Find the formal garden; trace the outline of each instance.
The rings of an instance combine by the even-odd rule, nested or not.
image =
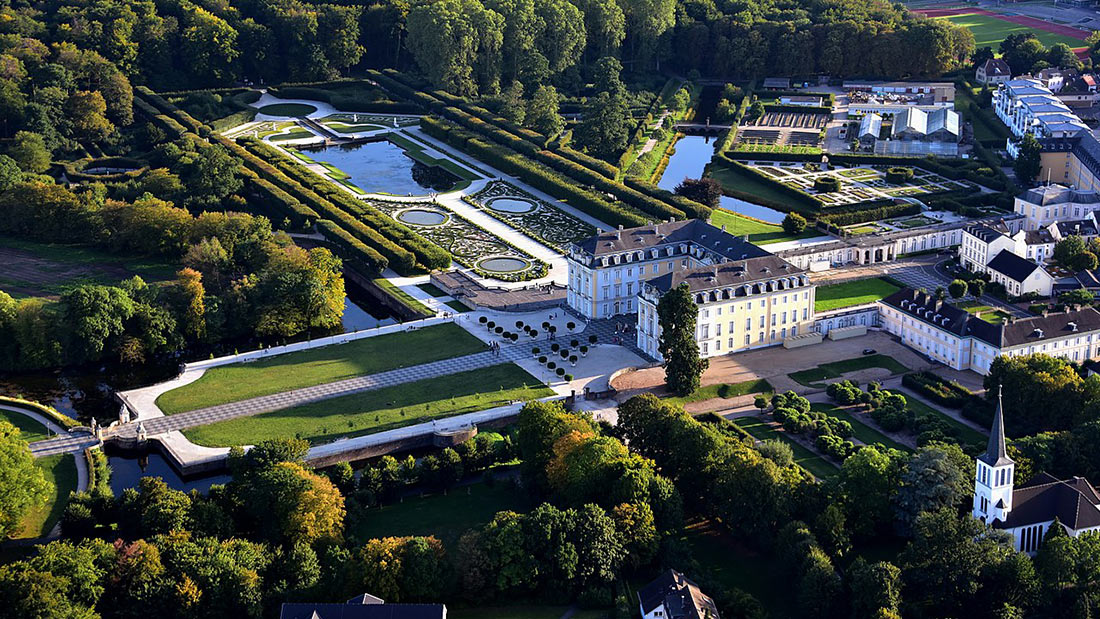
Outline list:
[[[415,116],[404,116],[358,113],[337,113],[319,119],[320,124],[340,134],[354,134],[392,128],[401,128],[416,126],[419,122],[419,118]]]
[[[598,231],[595,227],[508,182],[496,180],[487,184],[484,188],[473,194],[463,196],[463,200],[491,216],[559,251],[563,251],[568,244],[594,235]]]
[[[758,162],[745,163],[750,167],[772,180],[787,187],[812,196],[823,203],[826,207],[857,204],[868,201],[899,197],[925,195],[975,189],[977,185],[965,180],[951,180],[923,168],[899,168],[910,172],[903,178],[895,177],[891,172],[897,169],[882,165],[850,167],[834,166],[823,168],[823,164],[811,162]]]
[[[523,281],[545,277],[549,268],[547,264],[467,219],[435,203],[389,201],[371,198],[365,201],[378,210],[384,212],[451,254],[455,261],[471,269],[480,276],[505,281]]]

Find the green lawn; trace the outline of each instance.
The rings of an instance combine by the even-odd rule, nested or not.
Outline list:
[[[976,48],[990,47],[997,51],[1000,44],[1008,35],[1029,33],[1033,34],[1042,42],[1044,46],[1049,47],[1057,43],[1064,43],[1073,48],[1077,48],[1086,46],[1083,40],[1030,27],[1025,25],[1017,24],[992,16],[977,14],[966,14],[940,17],[953,23],[968,28],[973,33]]]
[[[524,401],[553,395],[552,391],[520,367],[507,363],[496,366],[402,384],[391,387],[338,397],[306,405],[246,417],[242,417],[186,430],[184,434],[195,443],[211,447],[236,445],[280,438],[301,438],[314,443],[328,442],[346,436],[360,436],[465,413],[474,412],[505,405],[518,400]]]
[[[770,394],[774,391],[768,380],[758,379],[736,383],[724,383],[711,385],[699,388],[689,395],[684,397],[668,397],[665,401],[671,404],[680,405],[717,398],[733,398],[747,394],[766,393]]]
[[[815,312],[821,312],[851,306],[869,303],[882,299],[900,290],[900,286],[881,278],[871,278],[828,285],[818,286],[816,290],[815,307]]]
[[[198,381],[164,393],[157,400],[157,404],[167,415],[345,379],[484,351],[486,345],[453,322],[406,332],[398,332],[310,350],[281,355],[258,361],[210,368]]]
[[[373,124],[348,124],[336,121],[330,121],[322,123],[328,128],[339,133],[354,133],[378,130],[383,129],[381,126]]]
[[[889,447],[903,451],[910,452],[911,448],[890,438],[878,430],[863,422],[860,417],[846,410],[824,403],[816,403],[811,405],[811,410],[822,412],[826,414],[851,423],[854,438],[868,445],[879,443]]]
[[[73,454],[61,454],[36,459],[35,463],[43,472],[47,480],[54,484],[55,492],[46,504],[34,506],[23,518],[15,538],[35,538],[48,534],[59,519],[67,503],[69,495],[77,489],[77,472]]]
[[[799,443],[791,439],[784,433],[778,432],[764,420],[757,416],[735,418],[733,422],[759,440],[777,439],[790,445],[794,454],[794,461],[819,479],[826,479],[835,477],[839,472],[837,466],[825,458],[811,451]]]
[[[453,489],[446,495],[440,494],[417,498],[405,498],[403,503],[397,503],[370,510],[349,530],[350,535],[361,542],[371,539],[393,536],[434,536],[442,541],[447,549],[454,549],[460,536],[467,530],[480,527],[488,523],[497,512],[507,510],[523,512],[528,508],[522,493],[517,493],[511,483],[498,482],[491,487],[482,482]]]
[[[945,413],[920,401],[909,394],[893,391],[906,398],[908,408],[918,415],[927,415],[938,417],[954,429],[961,442],[968,443],[980,446],[986,444],[988,439],[987,435],[951,417]]]
[[[846,228],[845,232],[852,235],[859,235],[872,234],[879,231],[879,228],[875,226],[858,226],[851,228]]]
[[[308,104],[292,103],[280,103],[263,106],[257,110],[264,115],[278,116],[297,117],[306,116],[316,111],[316,107]]]
[[[791,591],[777,575],[778,570],[773,558],[750,551],[731,537],[719,524],[710,520],[692,519],[685,528],[685,533],[680,539],[691,551],[692,555],[709,576],[727,588],[738,588],[756,597],[774,617],[796,617]]]
[[[306,129],[295,129],[288,132],[275,134],[268,139],[273,142],[316,137],[314,133]]]
[[[765,180],[757,175],[723,163],[719,160],[715,160],[707,166],[705,175],[715,179],[725,188],[739,192],[759,197],[768,201],[786,204],[797,203],[802,210],[817,210],[817,205],[807,196],[804,200],[800,200],[788,193],[777,188],[777,183]]]
[[[1009,313],[1003,310],[975,301],[968,301],[954,304],[959,308],[964,309],[968,312],[987,322],[994,324],[1000,324],[1010,317]]]
[[[8,251],[15,250],[6,260],[5,269],[0,269],[0,290],[19,291],[21,296],[57,296],[70,287],[87,284],[114,285],[135,275],[150,283],[174,278],[177,267],[165,261],[147,257],[114,254],[92,247],[56,243],[40,242],[0,234],[0,246]]]
[[[471,308],[466,305],[462,302],[458,300],[452,300],[444,302],[444,304],[454,310],[458,313],[465,313],[471,311]]]
[[[28,416],[12,411],[0,409],[0,421],[6,421],[10,423],[20,430],[21,438],[28,442],[34,442],[48,438],[48,434],[46,428],[39,422]]]
[[[439,297],[448,296],[450,294],[429,282],[427,283],[417,285],[417,288],[434,297],[438,298]]]
[[[779,225],[772,224],[744,216],[724,209],[713,209],[710,220],[711,224],[720,227],[725,225],[728,233],[738,236],[748,235],[750,241],[761,245],[813,237],[822,235],[816,229],[809,227],[801,233],[794,235],[789,234]]]
[[[805,386],[814,387],[821,387],[822,381],[839,378],[845,373],[872,368],[883,368],[888,370],[893,374],[908,372],[910,370],[891,357],[880,354],[873,354],[846,360],[822,364],[818,367],[789,374],[790,378]]]

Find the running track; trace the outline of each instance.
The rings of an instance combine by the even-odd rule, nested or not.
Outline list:
[[[977,14],[994,17],[1009,22],[1081,40],[1085,40],[1089,35],[1089,31],[1063,25],[1056,24],[1032,17],[1016,15],[1005,15],[978,8],[946,8],[942,9],[915,9],[911,11],[929,17],[938,17],[958,15]]]

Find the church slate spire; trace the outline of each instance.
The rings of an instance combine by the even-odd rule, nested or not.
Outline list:
[[[999,385],[996,408],[987,448],[986,453],[980,456],[980,460],[992,467],[998,467],[1015,462],[1007,455],[1002,406],[1002,389]]]

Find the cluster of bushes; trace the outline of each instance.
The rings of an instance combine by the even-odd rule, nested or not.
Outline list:
[[[943,442],[959,443],[956,429],[937,416],[917,413],[909,407],[906,398],[902,395],[885,390],[876,382],[869,383],[866,393],[853,381],[842,381],[829,386],[828,390],[838,403],[847,404],[861,403],[870,409],[870,416],[882,428],[891,432],[906,431],[916,436],[917,444],[922,446],[935,441]]]
[[[885,173],[885,181],[892,184],[901,184],[910,181],[914,176],[914,171],[912,167],[895,166],[887,169]]]
[[[86,182],[118,182],[136,178],[148,171],[148,166],[142,161],[127,157],[106,157],[97,159],[87,158],[74,161],[67,161],[59,164],[65,175],[69,181]],[[128,168],[124,171],[115,173],[94,174],[83,172],[89,167]]]
[[[923,371],[905,375],[902,379],[903,385],[936,403],[953,409],[962,409],[976,396],[956,381],[950,381],[931,372]]]
[[[811,411],[809,401],[791,391],[773,396],[771,403],[773,407],[772,415],[774,420],[781,424],[788,433],[798,435],[809,435],[814,437],[816,449],[841,462],[856,451],[855,444],[848,440],[852,435],[851,423],[818,411]]]

